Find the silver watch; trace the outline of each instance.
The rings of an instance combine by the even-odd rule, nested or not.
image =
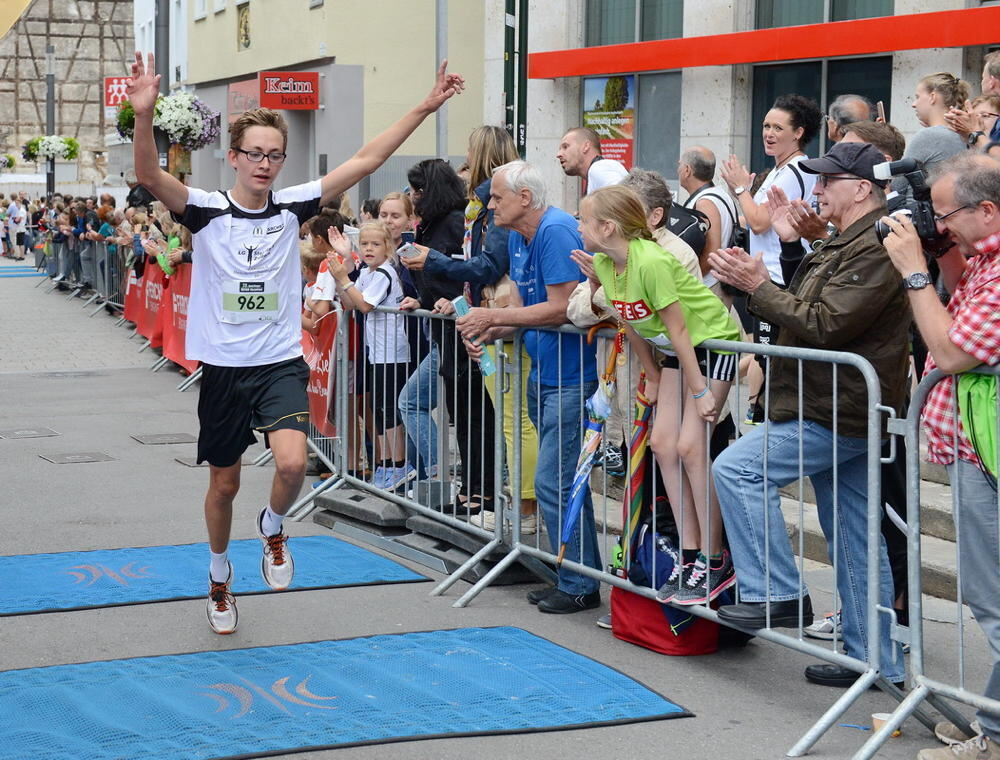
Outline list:
[[[931,279],[927,272],[915,272],[903,278],[903,285],[904,289],[913,290],[917,290],[922,289],[931,284]]]

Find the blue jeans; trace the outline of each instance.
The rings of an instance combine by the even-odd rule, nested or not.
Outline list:
[[[1000,553],[1000,518],[998,514],[997,493],[979,468],[972,463],[961,460],[948,467],[952,488],[959,501],[953,505],[957,525],[962,572],[961,577],[962,596],[972,611],[987,640],[992,661],[992,665],[983,694],[995,700],[1000,699],[1000,600],[996,591],[1000,585],[1000,564],[996,561]],[[1000,715],[981,710],[975,714],[984,733],[995,742],[1000,742]]]
[[[562,530],[562,523],[582,444],[583,404],[595,391],[598,384],[592,382],[579,386],[559,387],[540,385],[531,380],[527,392],[528,415],[538,434],[538,455],[535,479],[536,498],[550,538],[553,554],[558,551]],[[593,506],[588,487],[581,511],[582,519],[578,519],[564,558],[595,569],[601,569]],[[557,588],[573,596],[591,593],[599,589],[599,581],[561,567],[558,573]]]
[[[419,477],[424,478],[427,474],[426,470],[435,467],[437,459],[438,431],[430,412],[437,406],[439,356],[436,347],[432,345],[405,384],[398,398],[398,409],[406,431],[407,439],[407,461],[417,469]]]
[[[803,475],[810,477],[816,496],[818,513],[832,559],[834,551],[834,459],[837,463],[836,487],[839,504],[836,514],[837,585],[841,600],[844,650],[850,656],[867,662],[867,439],[838,436],[820,423],[804,420],[800,436],[799,421],[765,423],[733,443],[714,461],[713,474],[740,588],[740,599],[748,602],[785,601],[799,598],[799,573],[791,549],[780,506],[778,489],[799,479],[799,447],[801,442]],[[880,658],[882,675],[892,682],[905,678],[901,649],[889,639],[888,619],[883,618],[880,630]],[[890,609],[893,605],[893,583],[884,541],[879,533],[880,603]],[[770,584],[765,577],[765,546],[769,547]],[[763,476],[765,432],[767,436],[767,483]],[[765,511],[769,520],[766,534],[764,530]]]

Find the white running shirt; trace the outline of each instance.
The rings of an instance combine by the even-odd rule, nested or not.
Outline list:
[[[300,318],[302,286],[298,236],[300,225],[320,211],[321,179],[272,192],[265,208],[254,210],[239,206],[227,193],[189,188],[186,209],[174,218],[189,229],[198,255],[194,257],[186,343],[186,357],[217,366],[255,366],[281,362],[302,355]]]

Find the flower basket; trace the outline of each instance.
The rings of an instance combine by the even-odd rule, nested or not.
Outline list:
[[[79,143],[75,138],[52,135],[40,136],[31,139],[22,149],[22,155],[25,160],[32,162],[45,161],[52,159],[73,160],[78,157],[80,147]]]
[[[7,170],[14,168],[16,163],[16,157],[12,154],[7,154],[0,156],[0,171]]]
[[[159,97],[154,108],[153,126],[165,132],[171,143],[180,146],[188,151],[193,151],[212,144],[218,139],[220,132],[220,114],[209,107],[190,92],[180,91],[169,95]],[[135,114],[129,101],[123,101],[119,108],[117,116],[117,131],[124,138],[131,140],[134,134]]]

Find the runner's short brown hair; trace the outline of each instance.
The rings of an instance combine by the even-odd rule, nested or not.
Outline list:
[[[283,141],[283,151],[287,146],[288,126],[284,118],[279,112],[266,108],[258,108],[244,112],[229,126],[230,142],[230,150],[242,149],[242,139],[247,129],[254,126],[270,127],[276,129],[281,133]]]

